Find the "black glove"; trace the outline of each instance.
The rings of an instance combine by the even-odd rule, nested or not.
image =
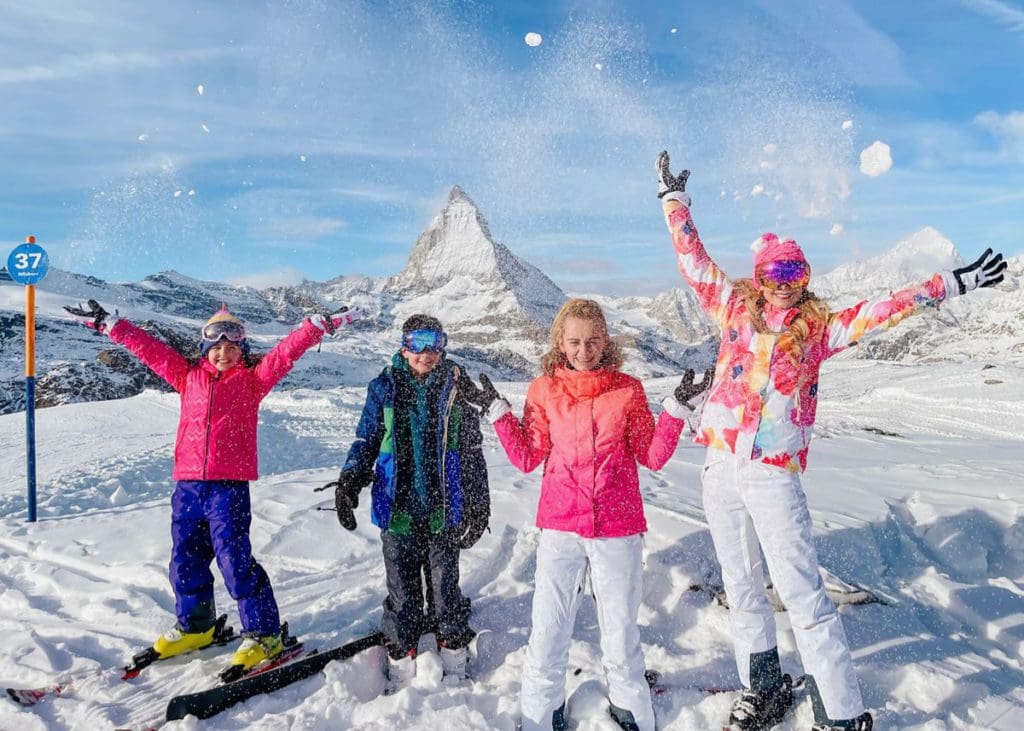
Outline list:
[[[693,410],[694,406],[689,403],[691,399],[705,392],[711,384],[714,374],[714,368],[709,368],[703,373],[702,380],[695,385],[694,378],[695,373],[693,369],[687,369],[684,374],[679,384],[672,394],[678,403]]]
[[[501,397],[486,374],[480,374],[480,382],[482,387],[477,387],[470,377],[464,374],[457,381],[457,389],[464,399],[478,408],[485,414],[493,403]]]
[[[83,324],[99,333],[105,332],[109,314],[94,298],[87,301],[88,309],[83,308],[79,305],[78,307],[65,306],[62,308],[70,314],[83,320]]]
[[[489,508],[475,508],[468,505],[458,530],[458,545],[461,550],[466,550],[476,544],[488,527],[489,519]]]
[[[672,175],[669,168],[669,155],[667,151],[663,151],[658,155],[656,166],[659,178],[659,188],[658,197],[662,198],[667,194],[673,192],[685,192],[686,183],[690,174],[690,170],[684,170],[677,176]]]
[[[1002,282],[1007,264],[1001,253],[994,256],[992,248],[987,248],[983,254],[975,261],[969,265],[953,270],[953,276],[955,277],[960,295],[979,287],[990,287]]]
[[[335,491],[335,507],[340,525],[347,530],[353,531],[357,526],[354,510],[358,505],[358,495],[361,488],[356,482],[354,473],[342,471],[339,475],[339,479],[315,490],[318,491],[328,489],[333,487]]]

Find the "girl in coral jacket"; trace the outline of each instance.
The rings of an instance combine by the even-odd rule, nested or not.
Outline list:
[[[170,580],[175,594],[177,624],[158,638],[153,646],[159,660],[212,644],[222,624],[216,617],[211,562],[215,557],[230,594],[238,603],[244,638],[225,672],[235,676],[282,653],[283,644],[278,608],[267,574],[253,556],[249,535],[251,518],[249,481],[257,479],[257,428],[259,403],[309,348],[320,343],[325,334],[359,317],[356,310],[330,316],[312,315],[261,358],[251,356],[244,324],[223,306],[201,329],[200,359],[192,362],[162,341],[128,321],[106,312],[95,300],[89,300],[89,309],[65,307],[94,329],[123,345],[181,395],[181,410],[174,452],[173,480],[177,480],[172,500]]]
[[[481,376],[482,390],[466,397],[483,408],[513,465],[527,473],[545,464],[536,522],[541,531],[538,544],[531,632],[523,669],[521,697],[523,731],[565,728],[565,674],[576,612],[588,570],[597,606],[602,655],[613,719],[622,727],[653,731],[655,722],[637,624],[642,594],[642,534],[647,530],[636,462],[656,471],[672,456],[685,421],[695,406],[688,403],[703,391],[710,379],[696,386],[690,370],[655,423],[641,382],[619,371],[624,355],[610,339],[601,306],[590,300],[575,299],[567,301],[556,317],[551,331],[551,349],[542,359],[543,374],[529,385],[522,420],[516,417],[485,376]]]
[[[992,286],[1002,280],[1006,262],[990,249],[968,267],[935,274],[930,280],[836,312],[807,289],[811,270],[797,242],[766,233],[755,243],[753,278],[732,280],[708,257],[692,220],[685,185],[689,172],[671,175],[667,152],[658,158],[659,191],[680,269],[707,314],[721,330],[721,344],[713,380],[697,430],[697,441],[709,447],[703,474],[703,502],[729,602],[737,667],[746,690],[734,704],[730,719],[733,729],[762,729],[775,725],[793,703],[789,678],[781,673],[772,606],[765,595],[762,552],[775,587],[786,606],[811,693],[817,729],[871,729],[871,715],[865,711],[841,619],[824,589],[811,536],[811,520],[800,482],[815,419],[820,365],[825,359],[891,327],[918,311],[975,288]]]

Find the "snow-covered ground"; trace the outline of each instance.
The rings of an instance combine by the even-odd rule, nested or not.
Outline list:
[[[951,363],[915,365],[839,359],[826,368],[817,432],[805,485],[814,517],[819,556],[833,590],[868,589],[881,602],[841,606],[865,697],[880,729],[1024,729],[1024,368]],[[209,658],[157,665],[129,684],[102,668],[117,668],[172,622],[173,599],[167,580],[171,447],[177,415],[176,396],[147,392],[128,400],[61,406],[37,412],[39,523],[25,523],[24,417],[19,413],[0,418],[0,686],[30,687],[78,677],[73,693],[26,710],[4,701],[0,707],[0,730],[139,728],[161,721],[170,695],[212,685],[222,660]],[[473,625],[482,633],[470,683],[454,687],[443,684],[437,654],[422,652],[414,686],[385,697],[379,669],[383,653],[374,650],[279,692],[246,702],[206,722],[188,718],[165,729],[514,729],[519,674],[528,631],[537,530],[532,526],[540,474],[522,475],[509,466],[492,433],[486,433],[493,505],[492,533],[463,555],[463,588],[474,601]],[[261,480],[254,485],[253,542],[293,631],[312,645],[336,645],[376,627],[385,591],[379,539],[362,504],[356,533],[343,532],[329,511],[330,495],[313,489],[333,479],[351,441],[364,394],[362,386],[272,393],[261,412]],[[736,684],[726,612],[702,586],[715,586],[717,570],[700,504],[698,473],[704,449],[685,442],[662,472],[641,471],[650,530],[641,625],[648,666],[662,671],[670,689],[654,701],[661,729],[710,729],[722,724],[734,696],[702,694],[695,686]],[[569,714],[578,731],[614,728],[607,716],[593,603],[587,602],[578,619],[567,684]],[[779,614],[784,669],[800,672],[785,614]],[[809,703],[803,700],[781,729],[806,729],[812,721]],[[652,401],[671,390],[674,379],[648,381]],[[498,385],[520,408],[526,383]],[[238,621],[233,603],[218,583],[218,606]]]

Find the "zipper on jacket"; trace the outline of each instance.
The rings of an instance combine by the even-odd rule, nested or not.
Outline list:
[[[457,367],[453,369],[456,379],[452,382],[445,406],[443,422],[442,437],[440,447],[440,478],[442,493],[442,513],[444,520],[443,526],[447,527],[447,493],[448,493],[446,464],[448,433],[451,411],[453,407],[457,393],[456,382],[461,372]],[[465,507],[465,493],[463,489],[463,503]]]
[[[207,416],[205,440],[204,456],[202,473],[204,482],[207,478],[208,461],[212,428],[213,393],[216,380],[219,380],[220,374],[218,371],[217,376],[210,381]]]

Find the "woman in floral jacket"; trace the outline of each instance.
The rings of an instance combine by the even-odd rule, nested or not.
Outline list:
[[[775,587],[786,605],[811,692],[817,729],[871,729],[871,715],[865,712],[841,619],[824,590],[811,537],[811,521],[799,476],[804,469],[816,411],[820,365],[824,360],[922,310],[972,289],[1001,282],[1006,263],[989,249],[971,266],[936,274],[927,281],[835,312],[807,289],[811,270],[797,242],[766,233],[755,242],[753,278],[732,280],[708,257],[691,218],[689,196],[684,192],[688,171],[672,176],[667,152],[658,158],[659,191],[680,270],[694,290],[703,309],[720,329],[721,343],[714,378],[697,430],[697,442],[710,446],[703,472],[704,506],[728,597],[738,671],[747,690],[734,704],[729,722],[737,729],[765,729],[777,723],[792,704],[790,679],[781,673],[772,607],[765,594],[762,552]]]

